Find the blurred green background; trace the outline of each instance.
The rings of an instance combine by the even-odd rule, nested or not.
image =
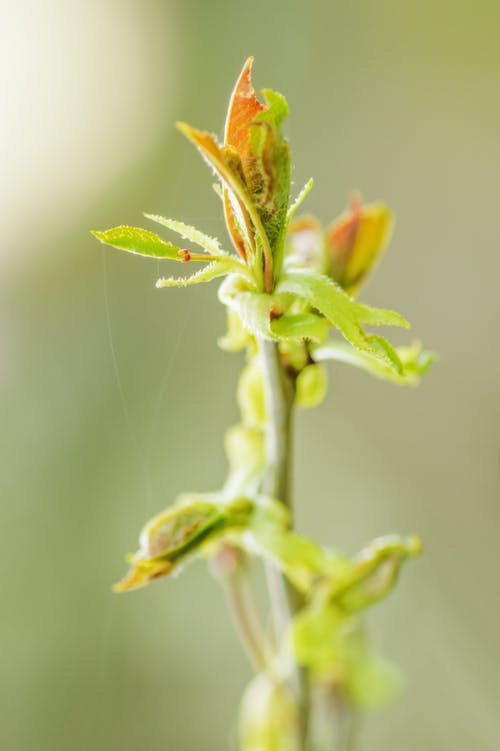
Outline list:
[[[112,595],[110,585],[124,573],[123,553],[134,548],[142,522],[185,489],[216,489],[225,475],[222,432],[237,417],[233,394],[241,358],[220,352],[214,343],[225,323],[214,285],[188,290],[154,290],[159,264],[107,251],[90,237],[88,229],[142,223],[141,211],[162,212],[225,238],[218,200],[211,190],[212,177],[194,150],[172,126],[176,118],[221,133],[229,93],[246,55],[256,55],[255,85],[285,92],[292,112],[285,128],[293,147],[295,190],[312,174],[317,182],[306,206],[326,221],[343,209],[350,189],[361,188],[367,200],[383,198],[394,207],[399,222],[391,248],[362,299],[401,311],[413,322],[415,334],[442,357],[419,389],[398,389],[341,366],[331,369],[331,392],[323,408],[298,415],[295,468],[298,527],[304,532],[353,552],[372,537],[389,531],[420,532],[426,544],[426,556],[406,568],[398,591],[370,617],[377,644],[406,672],[407,690],[397,705],[365,718],[360,749],[372,751],[493,751],[499,747],[499,579],[500,391],[498,206],[500,193],[499,3],[495,2],[368,0],[357,2],[114,0],[2,3],[0,41],[2,88],[2,271],[0,279],[1,541],[2,579],[0,691],[0,747],[12,751],[172,749],[178,751],[234,749],[235,712],[249,672],[225,614],[221,594],[202,563],[188,568],[182,577],[125,596]]]

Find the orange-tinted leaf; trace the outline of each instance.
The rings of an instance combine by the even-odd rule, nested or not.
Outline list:
[[[234,167],[241,171],[242,182],[246,183],[246,173],[248,169],[248,163],[251,158],[250,127],[257,115],[264,110],[264,105],[259,102],[255,94],[251,81],[251,73],[253,61],[253,57],[249,57],[242,70],[232,93],[226,119],[224,140],[226,149],[226,158],[230,163],[238,162]],[[236,209],[227,188],[224,192],[224,204],[225,216],[228,230],[234,245],[240,255],[245,259],[246,255],[245,244],[252,240],[252,233],[248,231],[250,225],[247,217]],[[253,241],[249,245],[253,250]]]
[[[252,67],[254,58],[249,56],[242,70],[232,93],[227,115],[225,129],[225,144],[234,147],[240,156],[244,169],[250,150],[250,127],[259,113],[266,108],[257,98],[251,82]]]
[[[241,168],[237,154],[225,148],[221,149],[211,134],[200,131],[184,123],[177,123],[178,128],[198,149],[206,161],[223,184],[226,210],[230,218],[228,222],[228,229],[238,252],[243,255],[246,243],[251,248],[253,244],[253,236],[250,217],[254,210],[242,179]]]
[[[230,190],[224,188],[223,193],[223,202],[226,225],[233,244],[240,256],[245,260],[247,255],[247,248],[254,250],[254,241],[251,220],[246,208],[236,201],[234,196]],[[235,148],[227,146],[221,148],[224,160],[233,173],[239,178],[242,184],[246,184],[239,155]]]
[[[174,568],[174,564],[170,561],[160,560],[152,562],[137,558],[131,561],[132,565],[123,579],[113,586],[113,590],[118,593],[124,592],[139,588],[158,578],[169,575]]]
[[[288,145],[281,135],[279,128],[288,111],[286,100],[280,95],[270,90],[263,91],[266,99],[265,105],[259,101],[252,86],[251,77],[253,58],[249,58],[246,62],[236,84],[231,97],[226,120],[225,135],[225,146],[236,151],[239,157],[244,181],[251,199],[258,211],[270,247],[264,250],[266,268],[269,274],[272,266],[271,250],[275,253],[276,271],[280,269],[283,234],[288,206],[290,179],[290,162]],[[230,233],[234,236],[230,213],[226,212]]]

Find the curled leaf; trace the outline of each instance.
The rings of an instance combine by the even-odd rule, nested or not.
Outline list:
[[[248,520],[253,510],[252,502],[240,497],[228,505],[198,497],[186,496],[176,505],[167,509],[156,516],[141,531],[139,551],[130,557],[131,569],[124,579],[115,586],[115,591],[120,592],[140,587],[155,579],[168,575],[180,565],[201,551],[204,545],[227,530],[244,525]]]
[[[353,559],[351,572],[333,582],[329,590],[329,599],[348,612],[354,611],[365,608],[383,598],[391,591],[395,584],[402,564],[409,558],[419,555],[422,549],[422,544],[419,538],[415,536],[404,538],[394,535],[389,535],[375,540],[366,547]]]

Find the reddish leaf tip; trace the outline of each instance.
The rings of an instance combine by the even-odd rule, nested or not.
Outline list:
[[[224,141],[226,145],[234,146],[240,153],[248,148],[249,130],[250,125],[258,114],[265,109],[265,105],[258,101],[252,85],[251,77],[254,58],[250,56],[246,61],[237,80],[231,96],[226,120]]]

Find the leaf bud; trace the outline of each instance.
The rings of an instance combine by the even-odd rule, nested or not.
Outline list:
[[[362,204],[360,195],[356,193],[352,196],[349,208],[327,228],[325,237],[327,273],[350,295],[355,295],[387,245],[393,225],[393,215],[386,205],[379,203],[368,205]]]
[[[327,378],[325,368],[317,362],[306,366],[298,375],[296,381],[296,389],[295,402],[296,406],[308,408],[315,407],[321,403],[325,396],[327,388]]]

